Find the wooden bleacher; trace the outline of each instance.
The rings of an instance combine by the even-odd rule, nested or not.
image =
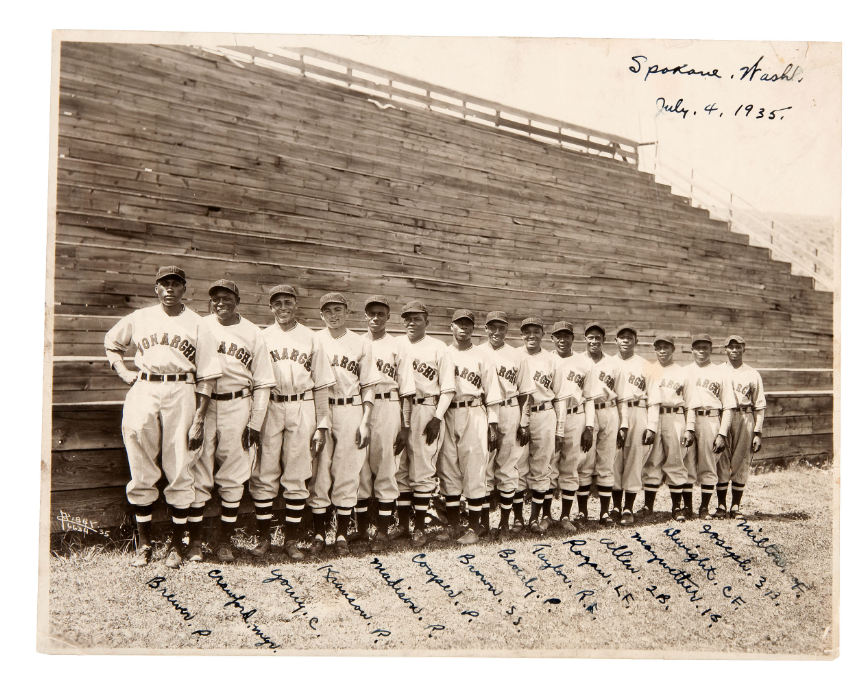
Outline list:
[[[155,303],[152,279],[158,265],[178,262],[189,274],[187,301],[196,311],[207,312],[207,283],[224,276],[240,285],[242,313],[259,325],[272,322],[265,295],[272,284],[288,280],[298,288],[301,319],[318,328],[317,299],[324,291],[341,290],[358,306],[369,293],[385,293],[397,304],[417,297],[431,306],[431,331],[444,335],[454,308],[506,309],[514,320],[537,314],[548,320],[633,322],[640,328],[640,353],[652,358],[650,339],[660,329],[679,336],[678,360],[688,361],[690,333],[706,330],[718,339],[734,331],[747,339],[747,361],[762,370],[770,397],[762,460],[832,457],[832,297],[735,233],[624,160],[577,152],[428,110],[377,106],[363,93],[184,47],[64,43],[61,54],[53,357],[52,521],[63,511],[86,516],[107,527],[119,524],[126,514],[123,492],[128,473],[119,430],[123,386],[104,362],[103,335],[122,314]],[[362,312],[352,312],[351,326],[362,328]]]

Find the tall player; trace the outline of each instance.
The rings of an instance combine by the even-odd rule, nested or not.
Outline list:
[[[517,464],[526,447],[518,444],[516,436],[524,403],[527,399],[527,394],[520,394],[522,363],[522,351],[505,342],[509,322],[504,311],[492,311],[487,314],[485,321],[488,341],[476,347],[487,354],[494,367],[498,379],[502,403],[498,408],[498,430],[497,449],[491,449],[486,472],[486,505],[494,488],[499,494],[500,518],[497,534],[506,537],[510,528],[510,516],[519,479]],[[522,505],[520,501],[520,520]]]
[[[190,529],[189,561],[202,560],[200,531],[204,505],[210,500],[213,486],[217,487],[221,502],[221,514],[215,530],[214,544],[218,561],[231,562],[234,558],[231,546],[231,539],[245,485],[251,474],[254,457],[250,450],[261,448],[260,432],[268,406],[270,389],[276,384],[262,330],[236,312],[240,300],[239,289],[233,281],[222,279],[213,283],[208,292],[215,312],[204,318],[222,366],[222,375],[217,379],[206,416],[204,443],[201,457],[193,465],[195,492],[193,525]]]
[[[453,362],[444,343],[427,336],[428,311],[425,305],[416,300],[408,303],[400,311],[407,335],[399,339],[401,353],[413,369],[416,392],[411,414],[407,445],[401,454],[397,477],[399,492],[397,503],[398,526],[394,532],[393,539],[407,535],[412,501],[414,508],[414,528],[411,542],[418,547],[426,542],[426,514],[436,486],[436,461],[440,445],[441,423],[456,391]]]
[[[302,560],[305,554],[298,548],[301,524],[308,496],[307,481],[311,478],[313,458],[319,456],[325,444],[330,422],[329,389],[335,382],[330,363],[315,332],[296,320],[297,292],[291,284],[279,284],[270,289],[269,301],[275,322],[263,331],[277,385],[272,390],[263,428],[261,453],[250,478],[249,489],[254,503],[258,528],[258,542],[251,552],[254,556],[263,556],[270,547],[273,502],[282,485],[285,508],[285,534],[284,549],[291,560]]]
[[[553,325],[551,333],[557,352],[562,364],[563,390],[565,397],[565,421],[562,445],[553,458],[551,486],[561,489],[562,507],[559,525],[562,530],[572,533],[576,529],[570,519],[571,511],[579,485],[578,468],[580,460],[584,458],[592,446],[595,417],[594,402],[586,399],[583,392],[585,381],[591,369],[587,359],[582,355],[573,354],[572,347],[574,338],[573,327],[569,322],[559,321]]]
[[[369,341],[346,327],[348,303],[343,294],[332,292],[320,297],[321,317],[327,327],[316,333],[322,348],[330,362],[336,383],[329,387],[329,401],[332,421],[324,447],[314,465],[310,504],[313,515],[313,541],[311,549],[317,556],[325,547],[328,506],[336,508],[336,550],[341,556],[349,553],[347,535],[353,509],[357,501],[361,471],[366,460],[375,390],[379,377],[376,371]]]
[[[717,487],[718,507],[716,513],[719,517],[725,514],[726,495],[730,478],[732,482],[732,498],[728,516],[740,519],[740,504],[748,476],[752,455],[760,450],[762,445],[761,434],[765,415],[766,401],[762,378],[758,371],[744,362],[745,342],[741,336],[731,335],[726,339],[725,346],[728,361],[721,365],[729,374],[737,402],[737,407],[732,416],[726,451],[721,454],[718,464],[718,482]]]
[[[488,449],[497,447],[498,423],[497,409],[501,401],[500,388],[494,367],[487,354],[473,346],[471,339],[474,329],[474,313],[465,309],[457,309],[452,315],[451,330],[454,338],[449,350],[454,367],[456,392],[445,415],[444,437],[438,462],[441,490],[445,497],[447,512],[447,525],[441,535],[442,541],[453,537],[459,526],[459,509],[461,496],[466,498],[470,528],[456,540],[461,544],[472,544],[480,540],[482,507],[486,491],[486,471]]]
[[[137,531],[137,551],[131,565],[141,567],[150,562],[152,554],[151,525],[153,505],[159,494],[156,485],[163,473],[167,481],[164,494],[172,523],[172,538],[164,563],[171,568],[178,568],[182,561],[182,540],[185,534],[189,507],[195,498],[190,465],[195,453],[201,446],[204,434],[204,419],[213,382],[222,372],[213,345],[200,316],[184,305],[182,300],[186,290],[186,273],[178,266],[162,266],[156,273],[155,292],[160,304],[135,311],[123,317],[106,334],[104,344],[109,365],[130,388],[123,404],[122,435],[128,458],[131,478],[126,488],[127,498],[134,511]],[[138,371],[130,371],[122,357],[131,344],[136,350],[134,361]]]
[[[717,480],[717,463],[719,456],[727,447],[727,437],[736,403],[735,395],[728,371],[711,361],[712,341],[710,335],[703,333],[692,336],[691,348],[694,361],[686,367],[688,378],[685,384],[685,400],[688,411],[688,419],[685,436],[685,445],[689,448],[695,443],[695,449],[690,449],[685,456],[685,462],[688,472],[688,486],[684,492],[684,502],[688,515],[692,515],[692,484],[698,483],[701,489],[700,518],[711,519],[709,507]]]
[[[372,418],[368,457],[361,471],[359,491],[356,512],[358,535],[361,541],[369,540],[372,552],[381,551],[388,540],[388,531],[393,519],[394,505],[399,493],[396,475],[399,457],[407,442],[415,390],[413,370],[402,354],[397,339],[387,333],[386,326],[390,316],[390,303],[385,296],[372,296],[365,301],[364,310],[369,330],[365,337],[370,343],[373,362],[381,377],[375,389],[375,400]],[[375,527],[370,535],[368,507],[373,494],[377,501],[377,519]]]

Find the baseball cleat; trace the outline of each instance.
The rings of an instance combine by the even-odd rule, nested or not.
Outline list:
[[[619,508],[615,508],[613,507],[609,512],[610,517],[614,520],[620,520],[621,515],[621,511]]]
[[[714,518],[726,518],[728,514],[727,510],[725,505],[718,506],[713,515]]]
[[[437,541],[442,542],[446,542],[451,540],[453,536],[450,526],[445,526],[435,533],[434,538]]]
[[[203,551],[201,541],[192,541],[189,546],[186,553],[186,560],[190,562],[199,562],[203,561]]]
[[[313,538],[310,548],[310,553],[317,556],[321,554],[325,549],[326,545],[324,540],[319,537]]]
[[[422,546],[427,543],[427,536],[425,530],[414,530],[411,536],[411,541],[413,546],[417,547]]]
[[[599,520],[601,524],[608,526],[615,524],[608,512],[605,513],[602,513]]]
[[[519,534],[523,532],[524,528],[524,523],[522,519],[516,518],[513,523],[510,529],[512,534]]]
[[[382,551],[386,548],[388,540],[387,534],[376,532],[372,534],[370,541],[370,551],[377,553]]]
[[[654,511],[644,506],[635,512],[634,516],[637,520],[641,520],[645,522],[653,521],[654,517]]]
[[[630,525],[634,523],[634,517],[633,513],[629,510],[624,510],[621,515],[620,523],[623,525]]]
[[[707,506],[700,506],[698,513],[698,517],[704,520],[711,520],[713,517],[710,512]]]
[[[290,560],[299,561],[305,559],[305,554],[300,550],[296,541],[290,541],[285,544],[284,549]]]
[[[687,517],[683,508],[679,508],[673,511],[674,518],[676,522],[682,522],[686,521]]]
[[[179,552],[175,547],[172,546],[164,560],[165,566],[171,569],[177,569],[181,566],[182,562],[181,554]]]
[[[350,553],[348,544],[347,540],[341,538],[336,540],[335,545],[337,554],[341,556],[345,556]]]
[[[729,517],[735,520],[744,520],[744,515],[741,511],[741,507],[737,504],[736,504],[729,509]]]
[[[572,533],[576,531],[576,527],[570,519],[566,518],[562,518],[559,522],[559,528],[564,532],[568,533]]]
[[[579,512],[574,516],[572,523],[575,525],[579,525],[583,524],[587,522],[587,517],[585,513]]]
[[[135,555],[130,563],[131,567],[143,567],[150,563],[152,556],[152,547],[148,545],[142,545],[137,550]]]
[[[249,551],[251,555],[258,558],[262,557],[270,551],[271,545],[270,536],[260,538],[255,545]]]
[[[216,556],[219,561],[224,562],[234,562],[234,557],[231,546],[226,543],[220,543],[216,550]]]
[[[538,520],[533,520],[529,522],[528,528],[531,533],[542,535],[544,531],[540,524]]]
[[[407,526],[397,525],[389,535],[389,540],[394,541],[403,538],[409,537],[409,530]]]
[[[470,527],[464,534],[457,539],[457,543],[464,545],[471,544],[475,544],[479,542],[480,538],[478,534]]]
[[[549,528],[550,526],[550,520],[547,518],[543,518],[538,523],[541,530],[541,531],[545,533]]]

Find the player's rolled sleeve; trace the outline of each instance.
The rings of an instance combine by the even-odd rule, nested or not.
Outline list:
[[[312,345],[311,375],[314,389],[324,389],[335,385],[336,381],[329,361],[317,336],[313,336]]]
[[[446,348],[439,352],[438,360],[439,382],[440,393],[443,395],[450,392],[456,393],[455,376],[455,364],[449,352]]]
[[[216,342],[212,335],[202,321],[197,325],[196,370],[196,379],[200,381],[218,378],[222,375],[222,371],[221,362],[218,355]]]
[[[269,388],[277,386],[271,358],[262,332],[259,330],[255,336],[252,364],[251,368],[253,380],[252,386],[254,391],[260,388]]]
[[[757,373],[756,376],[757,380],[754,394],[752,399],[755,410],[765,410],[767,407],[767,402],[764,389],[763,382],[761,375]]]
[[[123,362],[123,357],[131,341],[134,328],[134,313],[123,317],[106,333],[104,340],[105,353],[112,370],[117,362]]]

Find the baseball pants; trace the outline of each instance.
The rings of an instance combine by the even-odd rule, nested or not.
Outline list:
[[[642,444],[642,437],[647,425],[647,408],[634,406],[624,408],[629,411],[629,427],[623,448],[616,450],[613,466],[613,489],[620,489],[632,493],[639,493],[642,489],[643,469],[649,455],[649,447]]]
[[[242,435],[248,423],[253,399],[249,396],[226,400],[211,400],[206,414],[204,428],[204,441],[200,458],[195,461],[192,467],[194,482],[196,507],[205,503],[210,499],[214,483],[218,490],[220,498],[226,502],[239,502],[242,497],[244,484],[249,479],[252,469],[252,453],[242,447]]]
[[[375,399],[371,422],[371,432],[367,458],[364,462],[360,472],[358,499],[367,499],[373,496],[379,501],[387,503],[395,501],[399,492],[396,480],[398,458],[394,452],[394,443],[399,432],[401,424],[401,409],[399,399],[385,399]]]
[[[578,413],[574,412],[566,416],[563,448],[561,452],[554,455],[551,464],[551,487],[563,490],[575,491],[579,486],[579,478],[578,471],[579,463],[586,455],[581,450],[580,441],[585,425],[585,413],[581,408]]]
[[[194,416],[196,403],[194,385],[186,382],[153,382],[137,380],[127,393],[123,409],[121,431],[128,458],[131,478],[126,488],[127,498],[132,505],[147,506],[155,502],[159,494],[156,485],[164,472],[167,483],[164,493],[167,504],[184,509],[194,501],[193,479],[190,467],[193,454],[187,449],[187,436]],[[162,470],[157,464],[161,452]]]
[[[309,506],[315,511],[323,511],[331,504],[336,507],[349,509],[355,506],[358,494],[360,473],[367,456],[367,448],[358,449],[355,440],[362,416],[363,410],[361,405],[337,405],[331,404],[332,426],[322,452],[314,462],[311,491]]]
[[[498,428],[500,433],[498,451],[489,454],[486,470],[486,494],[490,493],[494,489],[506,493],[511,493],[515,491],[519,482],[518,463],[523,453],[527,447],[520,446],[516,440],[516,432],[519,426],[521,413],[518,404],[512,406],[502,405],[498,406],[498,415],[499,419]]]
[[[462,495],[467,499],[479,499],[486,495],[485,480],[488,446],[488,419],[486,410],[479,405],[474,407],[451,408],[446,412],[444,422],[444,436],[438,462],[441,492],[445,495]]]
[[[278,495],[280,483],[284,491],[283,496],[287,499],[299,500],[308,498],[307,481],[312,477],[312,456],[310,442],[316,428],[316,417],[314,404],[311,398],[307,400],[279,402],[270,401],[261,434],[262,450],[258,462],[253,469],[249,483],[249,491],[254,500],[272,500]]]
[[[604,409],[595,408],[595,418],[596,422],[592,447],[579,461],[578,472],[579,480],[583,486],[590,484],[593,478],[596,485],[610,487],[614,485],[613,465],[617,449],[616,440],[620,422],[617,408],[613,405],[607,405]]]
[[[685,465],[688,475],[687,483],[692,484],[715,486],[717,482],[717,467],[718,455],[712,451],[713,443],[720,429],[720,416],[697,415],[695,419],[695,444],[686,450],[685,457]]]
[[[658,430],[654,443],[651,447],[647,463],[643,471],[643,484],[647,487],[659,487],[665,474],[667,484],[675,487],[688,483],[687,471],[684,464],[684,455],[685,449],[681,444],[681,440],[685,427],[685,415],[678,413],[661,414]]]
[[[533,491],[546,491],[549,487],[550,483],[551,461],[554,455],[556,422],[556,413],[554,409],[548,409],[541,411],[532,411],[529,415],[530,440],[520,457],[518,464],[519,482],[519,490],[529,489]]]
[[[416,404],[412,407],[410,432],[407,446],[400,456],[397,478],[399,492],[412,492],[430,493],[435,491],[436,485],[436,467],[437,457],[445,428],[442,421],[438,439],[427,445],[423,431],[427,423],[435,414],[436,405]]]
[[[754,414],[750,411],[734,410],[732,417],[731,425],[727,441],[727,447],[718,459],[717,469],[719,482],[727,482],[732,481],[739,484],[746,484],[752,459],[752,446],[754,423]]]

